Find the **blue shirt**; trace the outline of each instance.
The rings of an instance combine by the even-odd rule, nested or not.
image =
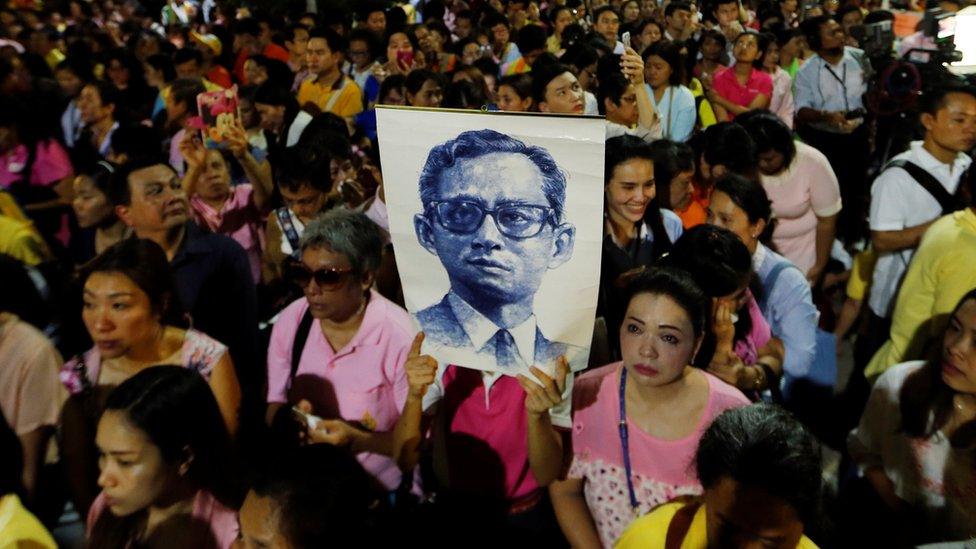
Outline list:
[[[817,54],[812,57],[800,67],[795,78],[795,109],[797,113],[805,107],[820,111],[850,111],[864,107],[862,97],[866,92],[869,75],[865,74],[865,66],[862,62],[863,54],[862,50],[847,47],[840,63],[836,66],[831,65]],[[825,131],[836,131],[824,126]]]
[[[784,257],[770,250],[760,243],[753,256],[753,267],[762,285],[764,294],[760,304],[763,315],[767,321],[774,336],[782,340],[785,348],[784,377],[801,378],[809,374],[814,360],[816,348],[816,332],[819,314],[812,301],[812,296],[809,284],[804,275]],[[782,263],[788,264],[786,268],[782,268],[774,281],[771,276],[774,267]]]
[[[660,117],[663,138],[681,142],[687,141],[692,135],[697,117],[697,112],[695,99],[690,89],[684,86],[668,86],[662,96],[661,102],[657,104],[653,90],[649,85],[645,84],[651,99]]]

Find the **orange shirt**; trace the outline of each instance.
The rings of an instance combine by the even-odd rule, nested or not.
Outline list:
[[[331,86],[327,87],[319,85],[313,77],[304,81],[299,88],[298,97],[298,102],[300,106],[310,102],[315,104],[324,112],[331,112],[342,117],[351,117],[363,111],[363,95],[358,85],[350,78],[343,76],[341,81],[342,87],[337,89]],[[333,95],[339,93],[338,97],[333,99]]]
[[[687,230],[698,225],[704,224],[707,219],[707,213],[705,208],[700,203],[693,200],[684,211],[674,210],[681,220],[683,228]]]

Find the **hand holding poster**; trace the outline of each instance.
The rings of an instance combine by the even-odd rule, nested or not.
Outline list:
[[[470,112],[379,108],[376,116],[392,238],[408,310],[426,336],[423,351],[443,363],[510,374],[527,374],[533,364],[552,376],[558,358],[565,355],[573,371],[586,367],[597,299],[602,232],[603,166],[605,129],[602,119]]]

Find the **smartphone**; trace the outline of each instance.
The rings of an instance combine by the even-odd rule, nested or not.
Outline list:
[[[412,51],[398,50],[397,53],[397,63],[402,66],[412,67],[414,59],[414,55]]]
[[[622,34],[621,41],[626,49],[632,48],[631,47],[631,35],[630,31],[627,31]]]
[[[323,420],[319,417],[305,412],[297,406],[292,407],[292,412],[306,425],[309,430],[313,430],[317,427],[318,423]]]
[[[364,196],[367,197],[374,195],[379,184],[370,169],[366,167],[361,167],[357,172],[357,180],[363,188]]]

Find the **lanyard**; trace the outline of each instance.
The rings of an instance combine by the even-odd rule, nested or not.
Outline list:
[[[822,65],[837,82],[841,85],[845,106],[845,111],[849,111],[848,95],[846,85],[846,79],[847,65],[844,59],[842,59],[842,75],[839,77],[825,60]]]
[[[619,398],[619,422],[618,426],[628,490],[631,506],[634,512],[635,516],[639,516],[639,506],[634,487],[632,477],[632,469],[629,448],[629,432],[626,419],[626,411],[625,392],[627,376],[627,371],[626,366],[622,366],[620,379]]]

